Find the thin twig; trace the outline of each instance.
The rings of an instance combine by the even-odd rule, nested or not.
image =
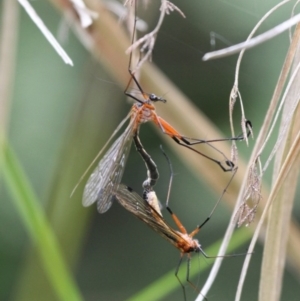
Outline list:
[[[149,33],[145,35],[130,46],[126,51],[127,55],[128,54],[133,51],[139,47],[141,47],[140,52],[144,53],[143,57],[142,58],[138,63],[134,69],[133,72],[134,72],[140,68],[147,60],[151,60],[152,51],[153,51],[157,36],[158,33],[163,23],[166,14],[171,14],[169,13],[175,10],[178,12],[185,18],[185,16],[183,12],[176,6],[174,4],[167,0],[161,0],[160,14],[158,22],[155,28]]]
[[[280,24],[268,31],[248,41],[240,43],[230,47],[220,50],[208,53],[205,54],[202,59],[205,61],[219,58],[228,56],[237,53],[242,50],[244,49],[248,49],[252,48],[273,38],[287,30],[291,27],[295,25],[299,22],[300,22],[300,14],[297,14],[297,15],[284,22]]]
[[[66,64],[73,66],[73,63],[71,59],[60,45],[53,35],[52,34],[45,25],[44,23],[27,0],[18,0],[18,1],[23,7],[29,16],[32,20],[37,26],[43,34],[45,37],[56,51]]]
[[[245,49],[242,49],[239,55],[236,66],[235,77],[234,84],[230,94],[229,108],[230,124],[232,136],[234,137],[235,135],[232,116],[234,106],[237,96],[240,101],[242,122],[242,126],[245,119],[246,119],[244,111],[243,104],[241,96],[238,85],[239,74],[241,62],[244,54],[247,49],[248,48],[243,48]],[[283,5],[291,1],[292,0],[286,0],[281,2],[268,11],[259,21],[252,30],[247,39],[245,42],[246,43],[251,40],[251,39],[265,20],[274,12]],[[247,139],[247,135],[246,128],[243,132],[246,142],[248,142]]]

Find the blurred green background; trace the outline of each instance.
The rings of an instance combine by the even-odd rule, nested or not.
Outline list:
[[[114,84],[114,79],[90,56],[71,31],[62,45],[74,62],[74,68],[64,64],[23,10],[20,9],[19,36],[15,78],[9,128],[9,139],[27,175],[59,238],[66,259],[72,267],[73,273],[85,300],[124,300],[149,284],[165,273],[176,268],[179,258],[179,252],[127,212],[116,203],[106,214],[98,215],[95,206],[86,209],[81,206],[82,184],[70,200],[69,194],[82,173],[130,108],[123,93],[123,89]],[[233,82],[237,56],[209,62],[201,62],[202,55],[214,49],[209,39],[212,32],[222,39],[216,39],[215,49],[243,41],[258,21],[277,1],[173,1],[187,15],[185,20],[175,12],[166,18],[158,37],[152,60],[223,132],[226,136],[230,135],[228,117],[228,101]],[[14,206],[10,195],[2,181],[0,195],[0,300],[58,300],[55,294],[49,294],[47,277],[34,278],[39,269],[43,273],[39,258]],[[166,195],[169,176],[168,167],[158,147],[162,143],[171,159],[176,173],[172,190],[170,205],[190,231],[205,219],[221,192],[214,192],[204,183],[200,183],[160,139],[152,125],[147,124],[141,128],[141,140],[159,167],[160,179],[155,190],[163,203]],[[242,63],[240,78],[240,87],[245,105],[246,115],[254,124],[254,134],[257,135],[279,74],[289,43],[288,32],[247,52]],[[225,261],[216,282],[207,297],[210,300],[233,300],[243,258],[233,258]],[[198,236],[204,250],[223,235],[231,213],[222,203],[213,218]],[[133,147],[122,182],[141,192],[141,184],[146,177],[144,165]],[[261,247],[257,245],[247,279],[242,300],[255,300],[257,295],[261,256]],[[31,3],[50,30],[56,35],[63,19],[48,1],[35,1]],[[299,279],[287,271],[284,282],[282,300],[299,300]],[[264,32],[289,17],[292,4],[283,7],[268,19],[258,32]],[[156,23],[158,15],[151,2],[146,14],[141,14],[152,28]],[[248,158],[254,143],[250,140],[249,149],[240,144],[241,157]],[[184,300],[178,283],[178,290],[163,300]],[[201,287],[206,278],[207,272],[192,281]],[[188,300],[193,300],[197,294],[187,285]],[[73,225],[66,227],[57,216],[64,216],[65,224],[72,217]],[[239,125],[240,113],[237,105],[235,112],[236,129]],[[208,265],[208,260],[200,257],[200,265]],[[171,103],[166,90],[165,98]],[[247,246],[238,251],[245,252]],[[294,213],[299,218],[299,210]]]

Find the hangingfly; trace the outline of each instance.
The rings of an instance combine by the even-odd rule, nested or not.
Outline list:
[[[141,124],[151,120],[156,117],[155,108],[152,103],[157,101],[166,102],[164,99],[151,94],[146,101],[136,102],[132,107],[130,114],[128,115],[117,129],[109,140],[110,141],[115,134],[130,116],[130,122],[129,124],[123,133],[112,145],[98,164],[98,165],[86,183],[84,190],[82,202],[84,206],[89,206],[97,201],[97,208],[100,213],[104,213],[111,207],[112,201],[112,196],[111,194],[114,187],[120,183],[131,146],[133,136],[137,133],[138,129]],[[99,156],[102,151],[102,149],[98,155]]]
[[[153,189],[153,185],[155,184],[158,177],[158,171],[155,163],[146,151],[137,136],[134,139],[137,150],[142,157],[145,163],[147,171],[147,179],[143,184],[144,189],[143,198],[126,185],[120,184],[113,192],[113,193],[118,201],[125,209],[144,222],[151,228],[168,241],[180,251],[181,258],[175,272],[175,274],[183,290],[185,301],[186,299],[186,295],[184,286],[178,276],[179,267],[185,254],[186,254],[188,259],[186,279],[196,290],[196,286],[189,280],[189,273],[191,253],[196,252],[200,252],[207,258],[216,258],[207,255],[203,250],[198,240],[193,238],[210,219],[225,193],[237,171],[237,168],[234,168],[232,174],[228,183],[206,219],[190,233],[188,233],[183,225],[176,215],[172,211],[169,206],[170,193],[174,174],[171,162],[161,146],[161,149],[168,162],[170,170],[170,178],[167,197],[166,200],[166,207],[176,225],[179,230],[173,229],[164,219],[161,212],[161,207],[159,202]]]
[[[186,295],[185,288],[178,275],[180,265],[185,254],[186,254],[188,259],[186,279],[193,288],[197,289],[195,285],[189,280],[191,252],[200,252],[207,258],[211,258],[203,250],[198,240],[193,238],[209,219],[208,217],[203,223],[190,233],[188,233],[175,214],[171,210],[168,206],[167,208],[177,226],[180,231],[174,230],[163,218],[160,211],[158,212],[148,203],[147,198],[143,199],[135,192],[130,188],[122,184],[120,184],[114,192],[113,192],[116,198],[121,205],[135,216],[144,222],[152,229],[158,233],[180,251],[180,260],[175,272],[175,275],[179,282],[182,288],[184,296],[184,300],[186,300]]]

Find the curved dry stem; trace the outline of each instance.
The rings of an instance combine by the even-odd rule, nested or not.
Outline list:
[[[293,78],[296,76],[296,72],[293,73],[293,76],[289,82],[284,96],[280,106],[277,109],[277,104],[283,88],[291,67],[292,61],[294,57],[298,42],[300,38],[300,26],[298,25],[295,31],[294,38],[292,43],[290,47],[281,73],[279,78],[267,113],[262,127],[259,135],[257,139],[255,147],[253,151],[252,157],[250,158],[251,166],[255,165],[259,160],[260,155],[265,147],[266,143],[270,136],[270,132],[274,128],[275,122],[279,116],[278,113],[276,115],[276,109],[280,111],[283,104],[287,94],[293,82]],[[241,188],[241,193],[238,200],[239,205],[242,202],[241,206],[247,202],[249,193],[248,194],[249,185]],[[265,163],[264,169],[261,167],[261,178],[268,165],[268,160],[266,165]],[[269,129],[272,119],[275,114],[273,125],[269,131]],[[248,174],[248,179],[252,177],[250,168]],[[247,219],[249,223],[252,220]],[[297,98],[294,99],[297,101]]]
[[[289,224],[291,217],[295,193],[297,187],[299,171],[298,167],[299,165],[299,153],[298,155],[298,159],[292,163],[292,169],[283,184],[278,195],[274,200],[270,210],[269,218],[264,249],[263,259],[261,271],[259,294],[259,300],[280,300],[280,297],[283,281],[282,281],[286,258],[287,239],[289,232]]]
[[[263,128],[262,128],[250,162],[254,162],[255,157],[259,158],[256,154],[260,153],[263,145],[266,138],[268,128],[270,123],[271,123],[272,117],[275,113],[276,105],[282,90],[290,69],[292,61],[294,57],[300,37],[300,26],[298,25],[295,31],[292,43],[288,52],[283,68],[273,95],[269,109],[266,116]],[[241,275],[237,293],[236,296],[236,300],[240,300],[243,283],[245,279],[247,268],[248,268],[250,259],[246,258]],[[299,247],[298,243],[296,243],[292,246],[291,236],[296,237],[299,233],[299,229],[294,229],[296,228],[289,226],[294,231],[290,233],[288,245],[288,253],[292,252],[293,249]],[[293,261],[294,268],[297,266],[296,270],[299,272],[299,260],[295,257]],[[256,236],[253,237],[253,242],[250,243],[253,248],[258,235],[258,231]],[[273,187],[273,191],[277,188],[278,182],[280,178],[278,175],[276,182]],[[270,196],[268,202],[271,202],[273,198]],[[262,225],[262,221],[260,221],[260,228]],[[296,101],[300,97],[296,96]],[[275,169],[275,174],[279,174],[278,173]],[[280,171],[283,172],[283,166]],[[295,97],[294,93],[290,93]],[[296,157],[294,154],[294,158],[296,161]],[[265,206],[265,210],[269,209]],[[291,91],[288,88],[287,91]],[[285,127],[284,123],[282,127]],[[290,83],[293,81],[291,79]],[[297,87],[297,84],[294,85]],[[274,192],[271,193],[274,194]]]
[[[289,232],[289,224],[291,217],[293,205],[295,198],[295,192],[297,187],[299,171],[299,153],[298,158],[293,164],[292,170],[283,184],[281,189],[273,203],[270,210],[264,250],[260,281],[259,300],[279,300],[281,295],[282,281],[286,258],[287,239]],[[298,105],[296,112],[295,110],[300,98],[299,81],[299,75],[293,76],[299,73],[299,50],[294,60],[293,73],[290,80],[292,84],[288,86],[288,92],[284,106],[281,123],[278,136],[278,140],[282,141],[278,144],[275,160],[275,164],[273,172],[273,182],[276,182],[280,169],[281,165],[285,158],[295,138],[300,133],[300,123],[299,119],[300,113],[300,109]],[[293,116],[293,122],[290,121]],[[286,132],[289,127],[289,133]]]
[[[230,120],[230,124],[232,136],[235,136],[234,128],[233,124],[232,115],[237,96],[239,97],[241,109],[242,123],[243,125],[243,120],[245,120],[246,119],[244,111],[243,104],[240,92],[238,87],[238,83],[240,67],[242,59],[244,54],[247,49],[245,48],[243,49],[242,49],[239,55],[236,66],[234,85],[230,94],[229,109],[230,107],[229,114]],[[267,18],[280,7],[285,4],[291,1],[292,0],[285,0],[275,6],[270,10],[260,19],[256,25],[252,30],[245,42],[248,43],[254,35],[258,29]],[[243,133],[245,138],[248,144],[247,137],[247,130],[243,128]]]
[[[205,61],[219,58],[228,56],[239,52],[244,49],[248,49],[252,48],[273,38],[287,30],[298,23],[299,23],[300,18],[300,14],[297,15],[284,22],[280,24],[268,31],[248,41],[240,43],[224,49],[208,53],[205,54],[202,59]]]
[[[294,15],[295,11],[295,10],[300,1],[298,0],[297,0],[293,6],[291,13],[291,17],[293,17],[295,14]],[[291,43],[292,40],[292,30],[290,27],[289,32],[289,37]]]
[[[299,63],[292,75],[278,108],[275,115],[272,125],[261,147],[258,151],[256,156],[252,161],[252,168],[250,168],[248,176],[248,183],[244,193],[243,202],[237,212],[237,218],[239,228],[246,220],[248,225],[254,218],[257,207],[261,198],[260,191],[260,187],[263,176],[274,156],[285,144],[284,140],[287,138],[287,132],[289,128],[296,109],[299,102],[299,98],[292,89],[297,89],[298,84],[297,77],[300,67]],[[284,104],[286,103],[287,99],[290,101],[283,119],[276,142],[272,148],[272,150],[263,166],[260,170],[259,175],[254,167],[258,161],[260,163],[260,157],[268,142],[274,129],[279,117]],[[275,179],[278,173],[279,164],[275,164],[273,175],[273,179]],[[253,207],[251,209],[246,203],[249,199],[254,203]]]
[[[277,151],[280,144],[282,144],[282,140],[286,137],[286,133],[291,122],[292,117],[299,102],[299,95],[291,98],[292,102],[289,107],[289,111],[288,114],[283,121],[283,125],[281,127],[276,143],[273,148],[272,151],[265,164],[262,171],[264,173],[268,167],[270,162]],[[267,136],[266,137],[263,144],[258,152],[257,157],[261,155],[274,130],[274,129],[279,117],[284,104],[290,96],[292,85],[297,81],[297,77],[300,67],[300,62],[291,76],[291,77],[288,83],[284,94],[277,110],[272,124]]]

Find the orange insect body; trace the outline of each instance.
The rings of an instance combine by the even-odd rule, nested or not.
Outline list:
[[[133,110],[134,114],[138,114],[138,116],[135,123],[136,124],[136,128],[142,123],[149,122],[147,121],[152,121],[167,135],[173,138],[174,137],[182,137],[179,132],[166,121],[162,118],[157,115],[155,109],[155,108],[152,104],[148,103],[145,103],[141,104],[137,103],[132,107],[132,112]]]
[[[91,166],[106,147],[116,133],[124,124],[126,120],[130,117],[130,122],[129,124],[121,136],[114,142],[100,161],[88,180],[85,186],[82,202],[84,206],[89,206],[95,202],[97,202],[97,208],[100,213],[104,213],[111,207],[112,201],[112,192],[120,182],[122,177],[129,152],[131,147],[132,139],[138,132],[139,126],[143,123],[154,120],[157,120],[157,116],[154,105],[151,103],[157,101],[166,102],[166,100],[153,94],[148,95],[143,93],[145,99],[142,101],[136,98],[133,98],[137,101],[132,107],[130,112],[122,122],[103,148],[99,153],[90,166]]]
[[[133,132],[135,133],[138,129],[140,125],[140,124],[145,123],[149,121],[153,120],[153,116],[156,116],[155,109],[155,108],[152,104],[148,103],[142,103],[144,104],[136,103],[132,106],[131,113],[132,113],[131,118],[133,120],[134,120]]]
[[[167,208],[171,214],[173,219],[179,228],[180,232],[175,230],[165,221],[161,215],[160,211],[156,211],[151,205],[148,200],[142,199],[137,193],[133,191],[128,187],[122,184],[120,184],[117,189],[113,193],[116,197],[120,204],[127,210],[146,223],[150,227],[177,248],[181,252],[181,256],[188,253],[193,252],[199,252],[203,253],[201,246],[197,240],[192,238],[201,228],[197,228],[189,235],[186,230],[179,221],[176,215],[173,214],[169,208]]]
[[[201,248],[201,246],[198,241],[199,240],[193,239],[188,233],[184,234],[180,232],[176,231],[181,238],[181,240],[178,236],[178,241],[176,242],[174,242],[175,247],[180,250],[180,251],[182,255],[187,253],[196,252]]]

